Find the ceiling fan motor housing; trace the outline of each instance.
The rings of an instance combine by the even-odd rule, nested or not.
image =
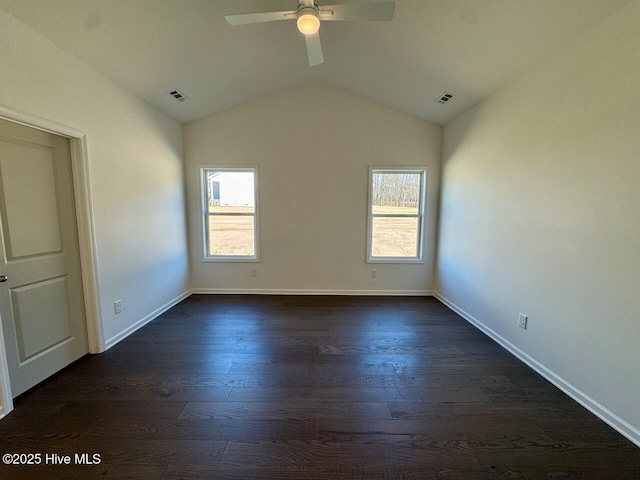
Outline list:
[[[297,16],[299,17],[305,14],[309,14],[317,16],[319,15],[319,7],[315,4],[312,6],[308,6],[301,4],[299,4],[297,10]]]

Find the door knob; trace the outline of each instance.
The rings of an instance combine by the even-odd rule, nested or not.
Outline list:
[[[3,283],[7,281],[8,279],[8,277],[4,275],[0,275],[0,283]]]

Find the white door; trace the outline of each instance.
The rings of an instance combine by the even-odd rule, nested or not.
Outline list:
[[[69,143],[69,139],[23,126],[0,120],[0,307],[13,397],[19,395],[88,352],[88,347],[81,278]]]

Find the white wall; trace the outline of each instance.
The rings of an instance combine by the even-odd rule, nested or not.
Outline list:
[[[441,295],[518,349],[566,388],[640,445],[640,147],[640,2],[633,2],[517,81],[445,127],[436,287]],[[529,329],[518,329],[518,312],[529,314]]]
[[[324,86],[308,85],[185,125],[184,132],[193,287],[201,291],[248,290],[378,291],[424,292],[431,289],[432,282],[441,134],[440,127]],[[427,223],[424,255],[425,263],[412,265],[366,264],[367,201],[368,165],[429,165]],[[258,166],[260,240],[260,263],[202,263],[202,231],[199,165],[240,166]],[[370,279],[371,268],[377,269],[378,279]],[[258,268],[258,277],[250,277],[253,268]]]
[[[188,266],[185,216],[181,126],[0,10],[0,104],[60,123],[86,133],[97,247],[98,275],[105,340],[113,339],[139,321],[188,290]],[[117,299],[123,299],[123,312],[115,317],[112,302]]]

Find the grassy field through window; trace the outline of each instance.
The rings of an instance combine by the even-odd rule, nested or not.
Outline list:
[[[372,246],[372,252],[373,256],[389,257],[414,257],[418,256],[418,218],[414,217],[410,218],[398,217],[377,217],[373,219]]]
[[[209,251],[211,255],[227,255],[234,256],[238,255],[249,256],[254,255],[254,219],[253,215],[232,215],[235,213],[255,213],[254,207],[209,205],[209,213],[225,213],[225,215],[212,215],[208,217],[209,221]]]

